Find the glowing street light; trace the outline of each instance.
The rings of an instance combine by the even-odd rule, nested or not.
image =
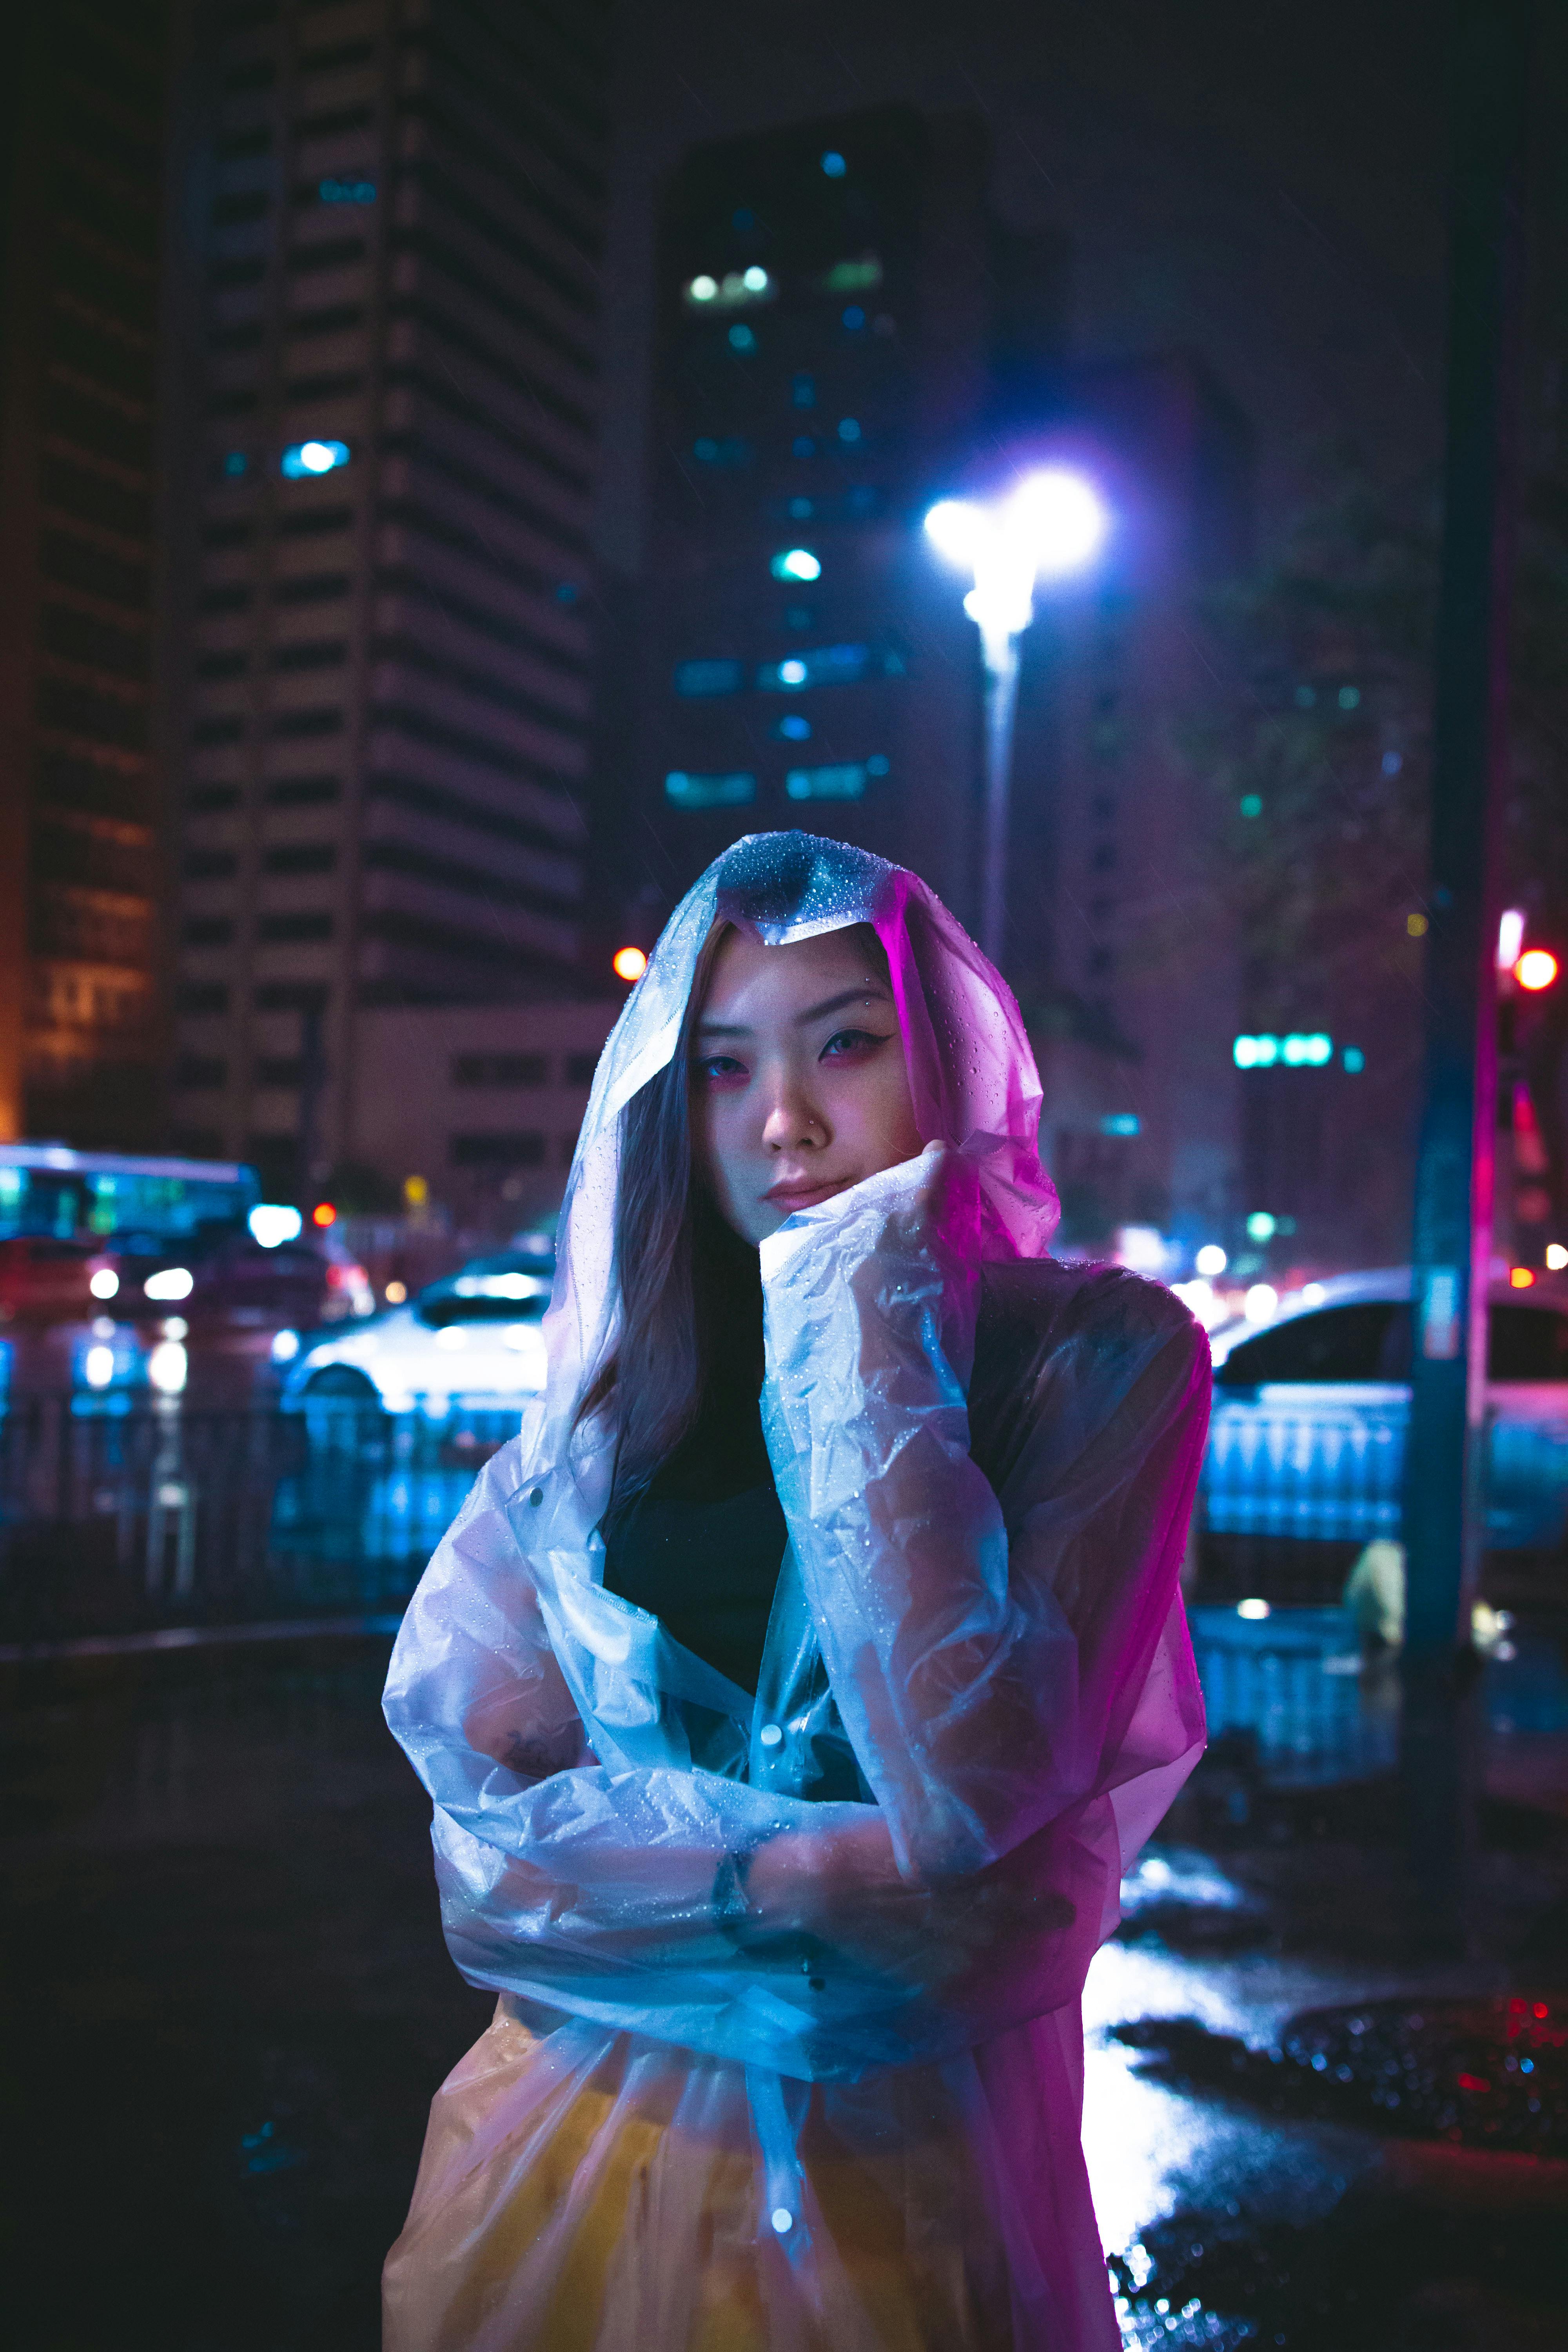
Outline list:
[[[634,983],[640,979],[647,969],[648,959],[647,953],[639,947],[628,945],[617,950],[612,959],[612,966],[617,977],[627,983]]]
[[[1542,992],[1552,985],[1559,974],[1558,958],[1546,949],[1531,948],[1521,954],[1513,967],[1514,976],[1521,988],[1531,993]]]
[[[1098,491],[1082,475],[1064,467],[1048,467],[1023,478],[1005,498],[987,503],[953,499],[939,501],[925,517],[926,534],[943,561],[973,577],[973,588],[964,596],[964,610],[979,629],[986,677],[985,813],[980,939],[985,952],[999,964],[1003,950],[1012,742],[1018,677],[1018,638],[1033,619],[1036,582],[1062,580],[1092,563],[1104,543],[1110,520]]]

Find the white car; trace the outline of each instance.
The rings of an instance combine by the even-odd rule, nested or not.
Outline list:
[[[549,1260],[510,1253],[473,1261],[457,1274],[429,1286],[410,1303],[306,1345],[289,1369],[280,1402],[285,1411],[328,1403],[374,1406],[393,1414],[418,1410],[442,1420],[450,1410],[484,1411],[512,1409],[545,1385],[545,1348],[541,1322],[552,1288]]]

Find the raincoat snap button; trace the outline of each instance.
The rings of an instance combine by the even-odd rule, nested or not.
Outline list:
[[[769,1723],[763,1726],[759,1735],[761,1742],[764,1747],[774,1748],[781,1744],[784,1737],[782,1729],[777,1724]]]
[[[793,2226],[794,2216],[788,2209],[782,2207],[774,2209],[771,2215],[771,2223],[774,2231],[781,2235],[788,2231]]]
[[[543,1498],[542,1489],[537,1486],[531,1491],[528,1499],[531,1506],[535,1507],[542,1505]]]

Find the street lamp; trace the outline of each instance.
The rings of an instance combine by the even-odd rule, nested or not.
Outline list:
[[[988,503],[949,499],[933,506],[925,518],[925,532],[944,561],[973,576],[973,588],[964,596],[964,610],[978,626],[986,679],[984,845],[980,939],[985,953],[999,965],[1003,955],[1012,747],[1018,674],[1018,638],[1032,620],[1036,581],[1061,579],[1082,570],[1096,558],[1110,527],[1107,510],[1094,486],[1080,474],[1063,467],[1047,467],[1026,477],[1005,497]]]

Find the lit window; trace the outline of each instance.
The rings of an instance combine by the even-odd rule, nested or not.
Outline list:
[[[675,690],[679,695],[689,698],[721,696],[738,691],[742,688],[743,675],[742,663],[732,659],[691,659],[677,666],[674,675]]]
[[[787,772],[785,779],[786,795],[793,800],[852,800],[863,796],[866,788],[868,771],[866,763],[847,763]]]
[[[755,798],[756,783],[754,775],[745,772],[701,774],[670,771],[664,779],[667,800],[679,808],[696,809],[738,805],[749,803]]]
[[[737,324],[730,327],[728,339],[731,348],[738,352],[751,352],[756,348],[756,338],[752,329],[742,324]]]
[[[752,306],[776,297],[777,286],[769,272],[760,265],[752,265],[742,270],[727,272],[721,280],[702,272],[688,281],[683,290],[683,301],[689,307],[726,310]]]
[[[371,205],[374,203],[377,192],[376,184],[372,180],[329,177],[320,181],[318,192],[321,202],[331,204]]]
[[[756,684],[764,690],[785,690],[804,687],[852,683],[863,678],[870,665],[870,650],[866,645],[848,644],[821,647],[760,667]]]
[[[1260,795],[1249,793],[1243,796],[1238,803],[1239,813],[1245,819],[1253,819],[1261,814],[1263,803]]]
[[[773,578],[783,581],[814,582],[820,577],[822,569],[820,560],[812,551],[804,548],[795,548],[776,553],[770,561],[770,570]]]
[[[1365,1052],[1358,1046],[1349,1045],[1342,1050],[1342,1066],[1347,1072],[1357,1075],[1365,1067]]]
[[[320,476],[347,465],[351,457],[350,446],[341,441],[309,440],[284,449],[280,460],[280,470],[287,478],[298,478]]]
[[[792,714],[784,717],[778,723],[778,734],[784,740],[799,741],[808,740],[813,732],[810,721],[802,716]]]
[[[848,444],[858,443],[862,438],[862,428],[856,419],[847,417],[840,420],[837,428],[837,434],[840,440]]]
[[[880,285],[883,278],[882,264],[875,255],[867,256],[839,261],[831,267],[819,280],[822,289],[827,293],[839,295],[866,292]]]
[[[831,178],[842,178],[847,173],[847,163],[842,154],[835,151],[829,151],[821,155],[820,163],[823,173]]]
[[[1106,1136],[1134,1137],[1141,1132],[1141,1124],[1139,1114],[1127,1113],[1103,1115],[1100,1122],[1100,1132]]]

